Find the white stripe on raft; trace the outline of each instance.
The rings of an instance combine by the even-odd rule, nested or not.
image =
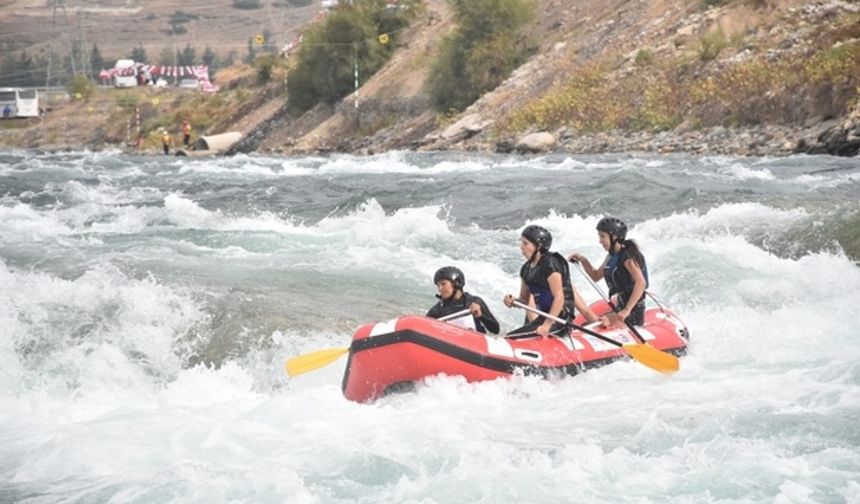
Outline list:
[[[506,357],[513,357],[514,355],[513,350],[509,342],[504,338],[498,337],[500,338],[485,335],[485,339],[487,343],[487,352],[490,354]]]
[[[377,336],[378,335],[391,333],[395,331],[398,319],[393,319],[385,322],[376,323],[370,332],[369,337]]]
[[[642,327],[637,327],[637,330],[644,340],[649,341],[655,340],[656,339],[655,335],[648,330]]]

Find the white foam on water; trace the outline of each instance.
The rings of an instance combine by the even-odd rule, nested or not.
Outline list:
[[[720,168],[719,172],[732,178],[743,181],[744,180],[772,180],[775,178],[772,172],[768,168],[760,169],[755,169],[740,163],[734,163],[729,166],[721,169]]]
[[[194,174],[205,175],[208,177],[230,177],[255,178],[259,179],[266,178],[277,178],[284,174],[278,170],[277,164],[273,161],[262,158],[250,158],[246,157],[239,163],[237,159],[230,163],[213,162],[212,160],[198,161],[194,161],[180,164],[177,173],[179,175],[187,175]]]
[[[319,166],[318,173],[323,175],[344,174],[357,174],[362,173],[366,174],[391,173],[416,173],[420,171],[419,167],[405,161],[401,153],[397,152],[393,152],[364,159],[352,156],[335,156]]]
[[[857,418],[860,413],[860,349],[857,345],[860,269],[839,250],[783,257],[760,246],[762,233],[779,233],[813,217],[802,205],[784,210],[758,202],[730,203],[642,219],[629,228],[648,260],[653,290],[680,314],[692,332],[691,348],[676,375],[664,376],[630,360],[558,382],[525,377],[471,384],[461,377],[430,376],[413,393],[387,397],[366,406],[345,401],[339,387],[348,356],[290,380],[283,371],[284,358],[349,344],[350,330],[336,329],[342,311],[360,304],[380,319],[391,314],[372,310],[380,293],[397,297],[401,308],[427,309],[435,301],[431,275],[439,266],[456,265],[465,270],[468,290],[484,297],[506,329],[520,323],[523,313],[501,307],[501,296],[519,287],[518,231],[536,222],[553,232],[555,251],[584,253],[596,265],[604,258],[594,228],[601,215],[567,215],[560,210],[528,216],[508,228],[491,229],[454,221],[449,205],[387,207],[371,197],[355,208],[311,223],[265,212],[236,215],[208,209],[186,193],[124,186],[116,181],[94,187],[68,180],[49,189],[62,195],[67,207],[50,208],[4,200],[0,222],[4,248],[39,240],[31,250],[46,250],[51,240],[64,240],[59,253],[83,257],[67,270],[49,271],[16,256],[0,260],[0,502],[309,502],[358,503],[549,502],[575,500],[601,502],[852,502],[860,496]],[[213,287],[188,275],[168,275],[182,259],[228,278],[240,267],[260,268],[257,290],[236,295],[253,312],[267,302],[284,304],[275,328],[257,334],[238,308],[214,313],[208,304],[231,290],[229,280]],[[332,177],[361,170],[362,158],[280,160],[239,157],[218,166],[254,164],[283,177],[284,162],[300,168],[326,165]],[[92,244],[66,241],[79,232],[110,239],[125,232],[140,241],[133,247],[91,252]],[[215,367],[189,359],[210,350],[220,330],[229,342],[247,342],[248,350],[221,353]],[[367,172],[385,171],[384,163],[407,163],[400,154],[373,158]],[[775,185],[781,181],[741,171],[719,175]],[[298,319],[296,305],[311,300],[316,326]],[[571,277],[589,301],[599,297],[572,267]],[[484,166],[522,169],[532,161],[505,161]],[[433,177],[447,177],[459,161],[446,161]],[[591,161],[570,160],[567,170],[591,169]],[[705,161],[724,168],[745,161],[718,159]],[[148,240],[146,232],[174,231]],[[625,160],[614,168],[639,170]],[[313,274],[323,275],[327,283],[313,283]],[[203,230],[210,242],[188,232]],[[296,299],[273,295],[293,291]]]

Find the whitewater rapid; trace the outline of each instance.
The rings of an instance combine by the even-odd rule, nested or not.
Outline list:
[[[19,151],[0,154],[0,502],[305,502],[312,503],[607,502],[860,502],[860,350],[857,346],[860,273],[854,252],[842,246],[860,233],[860,162],[827,157],[766,159],[611,156],[534,158],[446,153],[286,158],[245,156],[206,160],[126,156],[115,152],[50,154]],[[593,226],[608,213],[624,218],[648,258],[653,291],[680,314],[692,332],[690,351],[674,376],[663,376],[631,360],[558,382],[526,377],[474,384],[457,377],[434,377],[411,392],[364,405],[346,401],[339,390],[345,359],[291,380],[283,373],[283,359],[323,348],[345,346],[358,325],[427,310],[434,303],[433,271],[450,263],[466,271],[467,290],[484,297],[506,330],[515,327],[523,314],[502,307],[501,297],[518,288],[518,233],[527,222],[545,225],[554,235],[554,249],[602,258]],[[592,301],[598,295],[573,271],[578,289]]]

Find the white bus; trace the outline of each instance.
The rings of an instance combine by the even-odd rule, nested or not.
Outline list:
[[[116,62],[114,67],[115,71],[114,77],[113,79],[115,87],[134,87],[138,85],[137,76],[137,71],[134,61],[129,59],[121,59]],[[129,72],[125,75],[121,75],[120,72]]]
[[[26,117],[39,117],[38,90],[31,88],[26,89],[22,88],[0,88],[0,112],[3,118]]]

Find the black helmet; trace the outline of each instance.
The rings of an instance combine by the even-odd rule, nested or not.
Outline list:
[[[540,251],[548,251],[552,244],[552,236],[548,230],[541,226],[537,225],[529,225],[522,231],[521,236],[525,238],[535,245]]]
[[[465,277],[462,271],[458,268],[451,266],[448,266],[438,269],[434,276],[434,284],[438,284],[442,280],[450,280],[455,288],[456,289],[462,290],[465,284]]]
[[[623,240],[626,238],[627,228],[626,224],[618,218],[610,217],[603,217],[598,223],[596,227],[597,231],[602,231],[614,236],[618,239]]]

